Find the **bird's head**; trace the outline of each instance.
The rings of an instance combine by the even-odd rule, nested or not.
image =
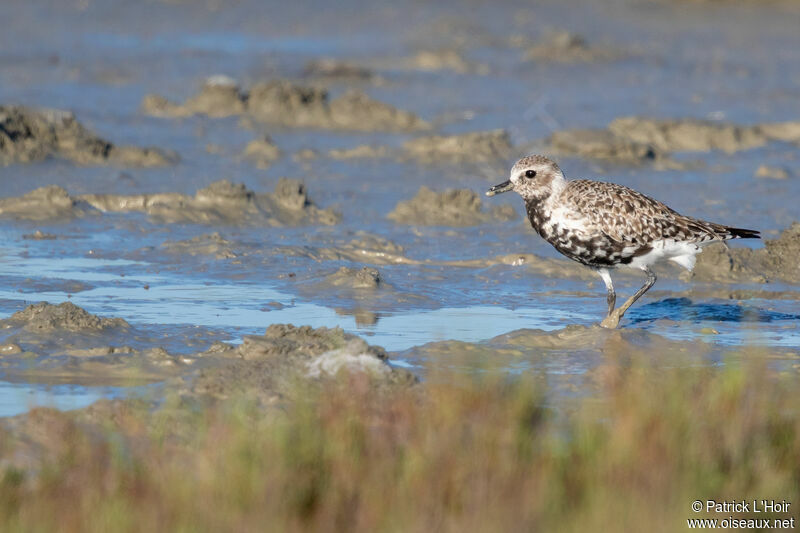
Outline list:
[[[516,162],[512,168],[508,180],[492,187],[486,193],[487,197],[513,190],[518,193],[524,198],[543,198],[550,195],[556,187],[561,186],[565,180],[563,173],[556,163],[543,156],[537,155],[531,155],[523,158]]]

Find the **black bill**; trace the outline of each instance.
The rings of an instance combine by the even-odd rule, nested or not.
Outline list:
[[[486,193],[485,192],[486,196],[492,196],[512,190],[513,186],[510,180],[506,180],[508,181],[490,187]]]

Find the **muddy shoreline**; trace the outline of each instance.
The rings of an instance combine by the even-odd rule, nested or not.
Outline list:
[[[484,363],[511,374],[535,367],[576,387],[613,346],[632,352],[697,352],[696,362],[717,361],[723,352],[751,344],[773,355],[776,367],[792,368],[797,348],[798,224],[800,117],[795,80],[799,68],[796,15],[771,7],[725,6],[725,18],[712,5],[683,3],[572,5],[421,6],[374,10],[347,3],[332,11],[301,4],[265,15],[263,6],[252,2],[216,7],[208,3],[154,3],[145,15],[116,0],[105,6],[56,6],[47,11],[16,0],[0,6],[4,19],[17,21],[0,38],[0,169],[5,187],[0,199],[0,312],[6,338],[0,348],[1,377],[18,383],[157,384],[192,398],[235,395],[237,381],[265,406],[281,396],[285,382],[361,366],[403,382],[401,364],[427,378],[426,364],[468,373]],[[632,309],[625,331],[612,336],[593,327],[604,311],[604,289],[596,274],[555,254],[529,227],[519,198],[484,199],[485,188],[507,179],[509,163],[532,150],[554,156],[570,178],[595,178],[632,186],[690,216],[762,231],[765,240],[706,248],[691,275],[665,266],[653,293]],[[629,294],[642,283],[635,271],[618,273],[619,294]],[[471,364],[448,363],[458,351],[476,355]]]

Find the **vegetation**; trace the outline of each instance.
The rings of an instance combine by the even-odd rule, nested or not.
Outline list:
[[[0,434],[0,454],[6,467],[0,483],[0,531],[26,531],[404,531],[686,531],[688,518],[754,516],[750,513],[697,514],[690,509],[694,500],[782,499],[800,507],[800,425],[795,378],[770,372],[763,358],[716,367],[655,368],[642,361],[613,361],[597,370],[598,391],[569,400],[552,398],[543,378],[430,378],[420,385],[387,390],[373,387],[365,376],[341,376],[337,382],[298,386],[294,396],[278,407],[263,409],[244,397],[199,408],[174,399],[156,408],[142,401],[106,402],[79,414],[36,409],[14,430]],[[32,467],[11,467],[37,437],[50,444],[38,453]],[[792,507],[783,517],[798,516]]]

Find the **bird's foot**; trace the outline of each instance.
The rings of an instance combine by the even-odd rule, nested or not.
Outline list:
[[[618,326],[623,314],[619,312],[619,309],[618,309],[608,314],[603,320],[600,324],[601,327],[609,329],[616,329]]]

